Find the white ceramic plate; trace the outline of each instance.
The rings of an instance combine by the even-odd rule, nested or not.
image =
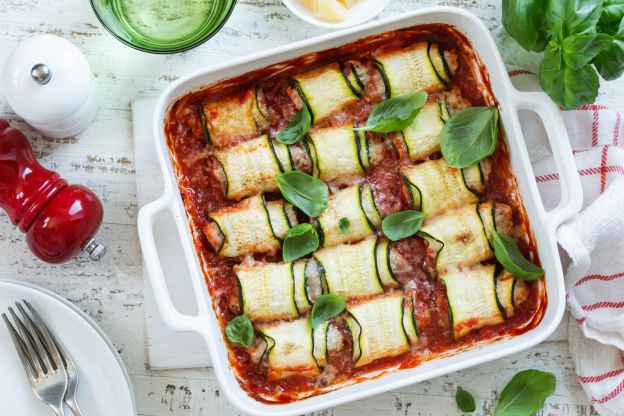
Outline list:
[[[321,27],[333,29],[348,28],[365,22],[371,19],[380,13],[383,8],[388,4],[390,0],[358,0],[351,7],[347,9],[347,16],[346,20],[339,22],[331,22],[320,19],[305,6],[301,0],[282,0],[289,10],[299,18],[313,25]]]
[[[34,306],[67,349],[79,370],[78,402],[85,416],[136,416],[134,397],[128,376],[119,357],[112,344],[96,324],[81,311],[66,300],[47,290],[28,284],[10,280],[0,279],[0,313],[7,313],[7,308],[22,299],[28,300]],[[0,406],[2,415],[13,416],[49,416],[53,414],[52,410],[36,398],[22,368],[7,329],[3,322],[0,322]],[[65,414],[72,415],[68,408]]]

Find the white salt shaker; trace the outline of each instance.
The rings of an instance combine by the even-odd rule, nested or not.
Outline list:
[[[69,41],[54,35],[38,35],[21,42],[11,51],[5,62],[1,76],[2,90],[8,103],[15,113],[42,135],[53,138],[61,138],[75,135],[86,129],[92,122],[97,112],[97,100],[96,83],[87,61],[81,51]]]

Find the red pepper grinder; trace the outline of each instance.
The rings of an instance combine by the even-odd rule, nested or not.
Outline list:
[[[7,121],[0,118],[0,207],[6,211],[13,224],[26,234],[26,240],[31,251],[39,258],[50,263],[60,263],[75,257],[81,250],[88,252],[91,260],[100,260],[107,250],[95,241],[94,237],[103,220],[103,207],[96,195],[86,187],[78,185],[70,185],[56,173],[44,168],[37,162],[29,142],[23,133],[16,129],[10,127]]]

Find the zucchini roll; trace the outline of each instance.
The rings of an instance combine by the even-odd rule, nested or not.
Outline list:
[[[241,311],[252,321],[266,321],[297,318],[303,313],[310,309],[311,305],[306,292],[304,274],[304,263],[292,263],[268,263],[257,266],[246,266],[240,265],[233,267],[239,283]]]
[[[353,348],[352,357],[355,367],[363,366],[381,358],[391,357],[405,353],[410,351],[410,343],[418,342],[416,323],[414,312],[411,302],[405,302],[402,292],[395,292],[381,296],[359,303],[347,306],[348,315],[345,320],[351,336]]]
[[[374,234],[376,229],[381,224],[382,218],[376,206],[375,197],[372,188],[366,184],[345,188],[331,195],[328,208],[318,217],[317,222],[323,246],[328,247],[365,238]],[[348,227],[345,233],[340,227],[341,218],[346,218],[348,222]]]
[[[212,221],[205,226],[204,232],[208,241],[218,255],[232,257],[256,253],[265,253],[274,254],[281,249],[281,242],[290,228],[297,224],[297,219],[293,207],[289,204],[281,200],[267,202],[261,194],[215,212],[210,213],[209,217]]]
[[[447,106],[445,101],[430,101],[423,107],[410,125],[402,131],[394,134],[405,144],[408,157],[413,161],[418,161],[423,160],[432,154],[440,151],[440,138],[446,121],[449,117]]]
[[[268,357],[268,380],[270,381],[295,375],[306,376],[318,376],[319,368],[314,356],[313,332],[307,318],[300,318],[289,322],[279,322],[257,325],[258,330],[266,342],[266,348],[264,355]]]
[[[414,209],[418,209],[431,217],[456,208],[478,201],[478,196],[483,190],[488,170],[481,165],[488,162],[482,162],[464,169],[455,169],[448,165],[444,159],[438,159],[429,161],[416,165],[411,165],[400,169],[407,183]]]
[[[452,54],[445,52],[436,44],[428,42],[421,42],[407,48],[381,54],[374,57],[385,79],[389,92],[388,96],[398,96],[423,90],[430,93],[443,90],[446,84],[452,80],[453,72],[451,68],[455,58]]]
[[[505,321],[497,300],[495,273],[495,265],[478,265],[473,268],[450,272],[441,275],[440,279],[444,282],[448,299],[450,312],[449,314],[451,330],[455,339],[462,337],[471,331],[489,325],[499,324]]]
[[[499,274],[496,280],[496,289],[499,302],[505,315],[505,319],[509,319],[515,315],[517,306],[523,303],[529,295],[528,287],[525,281],[514,277],[506,270],[502,270]]]
[[[492,231],[486,231],[485,223],[493,224],[490,230],[507,231],[512,227],[511,210],[506,204],[488,202],[482,205],[470,204],[449,213],[426,221],[419,233],[429,244],[430,248],[436,251],[436,267],[439,273],[453,267],[469,266],[494,257],[490,242]]]
[[[315,253],[312,261],[318,262],[318,268],[321,272],[320,276],[309,276],[309,278],[322,278],[328,292],[350,299],[384,292],[384,283],[381,278],[378,270],[377,255],[378,240],[374,237],[355,244],[345,244],[320,250]],[[387,283],[396,287],[396,282],[390,278]],[[387,266],[387,258],[379,266]]]
[[[279,173],[293,170],[293,163],[288,146],[272,141],[266,134],[257,138],[243,142],[235,146],[217,151],[212,155],[219,163],[220,172],[215,176],[223,182],[227,198],[236,200],[263,192],[270,192],[278,190],[276,178]]]
[[[361,176],[380,158],[383,146],[375,141],[369,140],[366,132],[360,132],[349,130],[353,125],[342,127],[317,130],[309,133],[307,144],[314,165],[313,174],[325,182],[337,184],[344,184],[352,182],[356,178]]]
[[[257,136],[268,127],[268,109],[266,105],[262,88],[257,87],[246,91],[241,95],[204,103],[201,107],[205,138],[208,143],[219,147],[228,146],[242,139],[248,139]]]
[[[329,116],[335,112],[357,101],[359,97],[351,86],[345,75],[342,71],[339,63],[333,63],[323,67],[301,74],[296,75],[292,77],[292,84],[295,90],[290,93],[296,104],[306,105],[315,123]]]

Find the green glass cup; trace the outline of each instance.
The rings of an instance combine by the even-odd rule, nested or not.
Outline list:
[[[164,54],[182,52],[193,48],[203,43],[219,31],[229,17],[236,4],[236,0],[91,0],[92,7],[96,15],[105,28],[116,38],[125,44],[139,50],[152,53]]]

